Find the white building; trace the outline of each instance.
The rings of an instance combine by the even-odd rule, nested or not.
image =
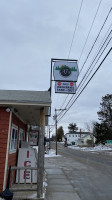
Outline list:
[[[73,143],[77,144],[77,142],[79,138],[83,138],[85,136],[89,134],[89,132],[70,132],[65,134],[65,138],[67,139],[67,144],[69,145]]]

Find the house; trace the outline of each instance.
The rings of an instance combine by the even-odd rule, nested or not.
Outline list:
[[[90,133],[88,132],[70,132],[65,134],[65,138],[67,139],[67,144],[70,145],[73,143],[74,145],[74,142],[77,146],[77,143],[78,139],[83,137],[87,135],[88,134]]]
[[[28,141],[29,136],[27,135],[29,134],[28,129],[29,125],[38,126],[41,128],[39,132],[40,142],[41,143],[43,144],[45,129],[45,125],[49,124],[48,123],[48,118],[51,101],[50,92],[48,91],[37,91],[5,90],[0,90],[0,192],[6,188],[7,178],[8,167],[11,165],[12,166],[16,166],[17,164],[18,152],[19,146],[22,141]],[[39,157],[40,153],[41,152],[41,156],[40,156],[38,164],[38,168],[40,167],[39,163],[43,162],[42,158],[44,158],[44,152],[41,151],[41,149],[42,148],[44,149],[43,145],[41,145],[39,147],[38,155]]]
[[[92,139],[90,134],[88,134],[84,136],[83,137],[78,139],[77,144],[77,145],[82,146],[93,146],[95,142],[95,138]]]

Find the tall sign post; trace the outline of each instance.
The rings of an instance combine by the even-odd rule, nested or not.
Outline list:
[[[75,94],[77,89],[76,85],[77,79],[78,81],[79,71],[77,61],[78,60],[68,59],[51,59],[51,75],[50,92],[52,89],[52,81],[55,81],[55,93],[68,94]],[[57,154],[57,113],[56,111],[59,110],[66,110],[64,109],[55,109],[55,114],[54,119],[55,119],[56,135],[56,156]]]

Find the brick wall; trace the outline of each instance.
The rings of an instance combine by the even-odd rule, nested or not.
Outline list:
[[[0,192],[2,191],[3,187],[4,172],[5,164],[6,155],[7,143],[8,134],[9,124],[9,119],[10,113],[6,112],[6,108],[0,108]]]

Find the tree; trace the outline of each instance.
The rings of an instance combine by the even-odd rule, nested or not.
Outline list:
[[[111,95],[107,94],[106,96],[102,97],[102,102],[99,104],[101,105],[100,110],[101,111],[97,112],[99,117],[99,121],[100,119],[102,123],[106,123],[109,127],[112,127],[112,93]]]
[[[85,125],[85,129],[92,134],[93,133],[93,129],[94,127],[95,121],[90,121],[92,122],[86,122]]]
[[[106,123],[101,123],[101,124],[96,122],[94,126],[94,135],[96,138],[96,144],[100,143],[105,144],[106,140],[112,140],[112,131],[111,130]]]
[[[104,144],[106,141],[107,140],[112,140],[112,95],[107,94],[106,96],[102,97],[102,102],[100,103],[101,107],[100,106],[100,111],[97,112],[99,119],[102,122],[100,123],[95,123],[94,126],[94,134],[96,138],[96,143],[100,143]]]
[[[56,141],[56,135],[52,135],[52,141]]]
[[[62,138],[64,134],[64,131],[62,126],[60,126],[57,130],[57,141],[62,141]]]
[[[88,144],[90,145],[90,142],[93,147],[94,145],[94,136],[93,131],[95,123],[96,122],[92,121],[88,123],[87,121],[85,124],[85,126],[87,130],[88,131],[91,138],[91,143],[90,140]]]
[[[76,124],[77,123],[70,123],[68,127],[69,131],[73,132],[78,130],[78,128]]]

